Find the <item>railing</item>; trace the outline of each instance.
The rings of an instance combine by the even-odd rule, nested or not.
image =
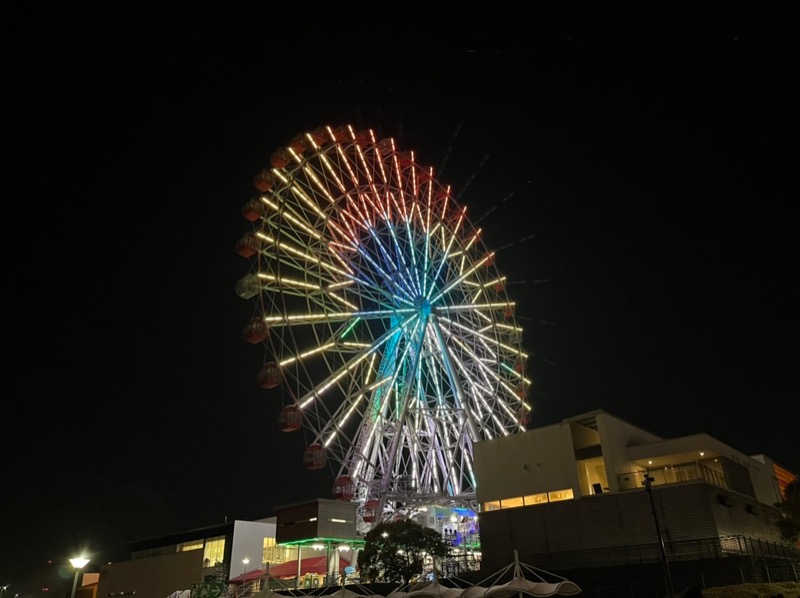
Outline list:
[[[664,543],[667,557],[670,561],[684,561],[712,559],[735,555],[765,557],[787,560],[800,563],[800,552],[791,545],[740,536],[722,537]],[[653,544],[613,547],[597,549],[536,554],[531,556],[538,566],[563,569],[581,567],[655,563],[662,559],[660,544]]]
[[[800,566],[788,563],[780,566],[741,567],[705,570],[696,575],[694,571],[682,576],[679,572],[674,579],[676,592],[680,595],[689,588],[702,589],[727,586],[737,586],[741,584],[763,584],[787,582],[800,582]],[[665,579],[652,578],[609,585],[602,584],[591,587],[582,587],[581,595],[585,598],[662,598],[669,593]],[[699,580],[700,588],[696,588]]]
[[[728,489],[729,487],[724,473],[711,468],[700,462],[693,462],[672,466],[667,468],[628,472],[618,475],[618,482],[620,490],[627,490],[643,488],[645,475],[652,477],[652,486],[666,485],[696,480],[702,480],[718,487]]]

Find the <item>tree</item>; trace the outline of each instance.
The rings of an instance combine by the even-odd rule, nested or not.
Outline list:
[[[437,559],[441,561],[448,553],[448,544],[437,531],[423,526],[411,520],[380,523],[365,535],[365,547],[358,555],[358,564],[362,576],[369,581],[399,582],[406,583],[415,576],[423,573],[427,565],[435,565]]]
[[[793,542],[800,540],[800,480],[796,479],[788,484],[784,490],[784,498],[778,505],[781,510],[783,516],[778,524],[782,537],[786,540]]]

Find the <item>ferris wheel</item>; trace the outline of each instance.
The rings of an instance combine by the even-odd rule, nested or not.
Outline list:
[[[435,178],[433,169],[419,164],[413,151],[402,151],[391,138],[378,139],[372,130],[325,126],[297,136],[270,156],[271,166],[256,175],[254,183],[260,194],[243,205],[242,213],[253,225],[237,242],[237,251],[250,262],[250,271],[236,283],[237,295],[254,303],[253,318],[244,326],[244,340],[264,346],[265,362],[257,376],[258,383],[284,403],[277,422],[283,432],[306,431],[307,447],[301,461],[308,470],[330,467],[336,473],[333,497],[359,502],[364,522],[379,520],[389,505],[429,503],[473,504],[476,484],[472,458],[474,442],[525,431],[530,409],[526,399],[532,382],[525,375],[526,354],[504,278],[496,268],[494,253],[488,250],[449,188]]]

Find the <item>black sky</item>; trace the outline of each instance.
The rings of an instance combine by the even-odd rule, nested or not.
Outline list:
[[[124,543],[232,519],[269,517],[275,506],[330,494],[332,471],[306,472],[301,465],[303,438],[281,435],[274,424],[279,408],[254,381],[263,356],[239,334],[253,308],[234,294],[234,284],[248,269],[233,244],[248,227],[239,207],[255,194],[251,177],[294,135],[324,124],[375,128],[434,167],[480,223],[516,298],[535,383],[533,425],[544,425],[599,407],[666,437],[705,432],[748,454],[764,453],[800,473],[800,444],[796,439],[797,279],[796,105],[790,99],[794,37],[789,16],[778,9],[671,10],[663,13],[561,13],[504,6],[435,19],[423,5],[385,5],[395,18],[333,6],[324,11],[265,3],[231,7],[177,3],[169,9],[6,2],[2,19],[6,66],[3,130],[7,172],[3,202],[6,335],[0,538],[0,583],[14,583],[50,559],[60,563],[85,546],[99,561],[124,557]]]

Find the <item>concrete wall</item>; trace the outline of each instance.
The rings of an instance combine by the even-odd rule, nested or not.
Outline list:
[[[482,504],[487,501],[571,488],[578,497],[580,489],[569,424],[556,424],[494,440],[476,443],[474,449],[474,466],[479,483],[476,492],[478,502]]]
[[[617,548],[626,550],[643,546],[657,547],[658,537],[649,496],[645,489],[615,494],[603,494],[577,501],[568,501],[480,513],[479,518],[485,570],[490,571],[507,563],[516,548],[523,562],[536,564],[536,555],[551,553],[578,553]],[[665,543],[683,543],[740,534],[767,542],[781,543],[777,528],[777,510],[763,506],[754,514],[747,512],[744,497],[700,481],[653,488],[652,498]],[[718,498],[722,493],[733,506],[721,505]]]
[[[154,557],[114,563],[105,567],[101,572],[97,595],[103,597],[111,595],[132,596],[131,592],[135,592],[135,598],[165,598],[172,592],[191,589],[194,584],[202,582],[202,549],[180,552]]]

